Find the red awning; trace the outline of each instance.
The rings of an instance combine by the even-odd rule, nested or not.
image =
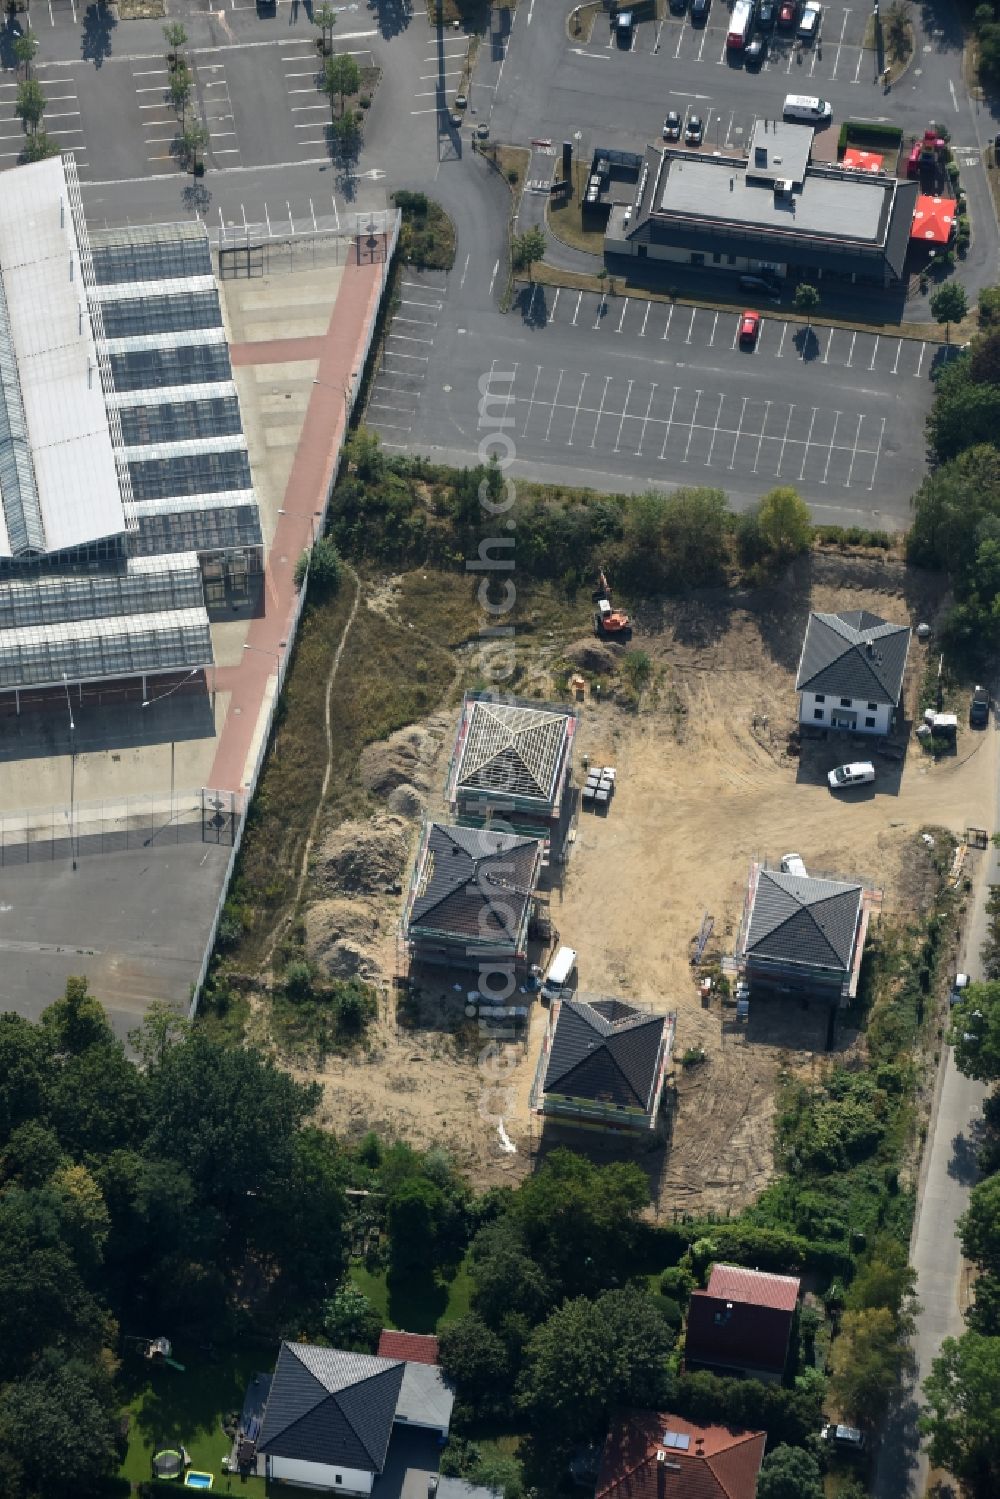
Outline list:
[[[911,231],[911,240],[945,245],[949,244],[954,224],[954,200],[928,196],[919,196],[916,203]]]
[[[881,154],[849,147],[845,150],[842,165],[864,171],[877,172],[882,170],[884,158]]]

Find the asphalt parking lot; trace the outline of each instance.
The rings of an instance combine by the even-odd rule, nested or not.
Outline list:
[[[931,397],[930,366],[947,355],[938,345],[892,336],[826,328],[764,315],[756,346],[740,347],[737,314],[570,290],[535,287],[513,315],[490,314],[456,330],[443,320],[444,280],[411,277],[399,318],[394,319],[367,417],[388,448],[422,452],[451,461],[473,462],[479,435],[478,400],[483,376],[502,403],[505,427],[525,472],[630,490],[648,484],[715,484],[727,490],[737,505],[748,504],[777,482],[798,487],[821,521],[896,527],[906,523],[911,495],[924,471],[923,423]]]

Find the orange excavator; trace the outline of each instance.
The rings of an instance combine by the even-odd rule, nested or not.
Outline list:
[[[612,608],[611,592],[605,572],[601,569],[598,574],[598,585],[593,597],[596,608],[593,618],[595,634],[601,638],[625,643],[631,636],[630,618],[626,612]]]

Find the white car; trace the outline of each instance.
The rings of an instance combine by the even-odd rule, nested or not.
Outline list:
[[[819,33],[821,10],[820,5],[809,1],[803,9],[797,28],[797,34],[800,39],[807,41],[814,41]]]
[[[782,872],[807,878],[808,872],[801,855],[797,853],[792,852],[782,855],[780,865]]]
[[[964,999],[966,990],[971,981],[969,975],[965,973],[957,973],[953,981],[950,997],[950,1004],[953,1006],[959,1003]]]
[[[831,790],[841,790],[864,784],[874,783],[876,776],[875,768],[872,762],[855,762],[840,766],[829,772],[828,777],[828,783]]]

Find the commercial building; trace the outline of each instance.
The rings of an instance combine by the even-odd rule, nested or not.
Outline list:
[[[815,280],[828,276],[883,285],[902,279],[919,184],[900,181],[889,174],[812,161],[813,127],[774,120],[757,120],[746,157],[710,150],[647,148],[631,202],[612,205],[605,235],[605,253],[756,274],[793,275]]]
[[[262,565],[263,540],[206,228],[199,223],[88,232],[71,154],[10,170],[0,200],[0,697],[7,712],[72,687],[80,700],[117,682],[145,699],[155,676],[161,689],[197,678],[213,661],[208,605],[246,602]]]

